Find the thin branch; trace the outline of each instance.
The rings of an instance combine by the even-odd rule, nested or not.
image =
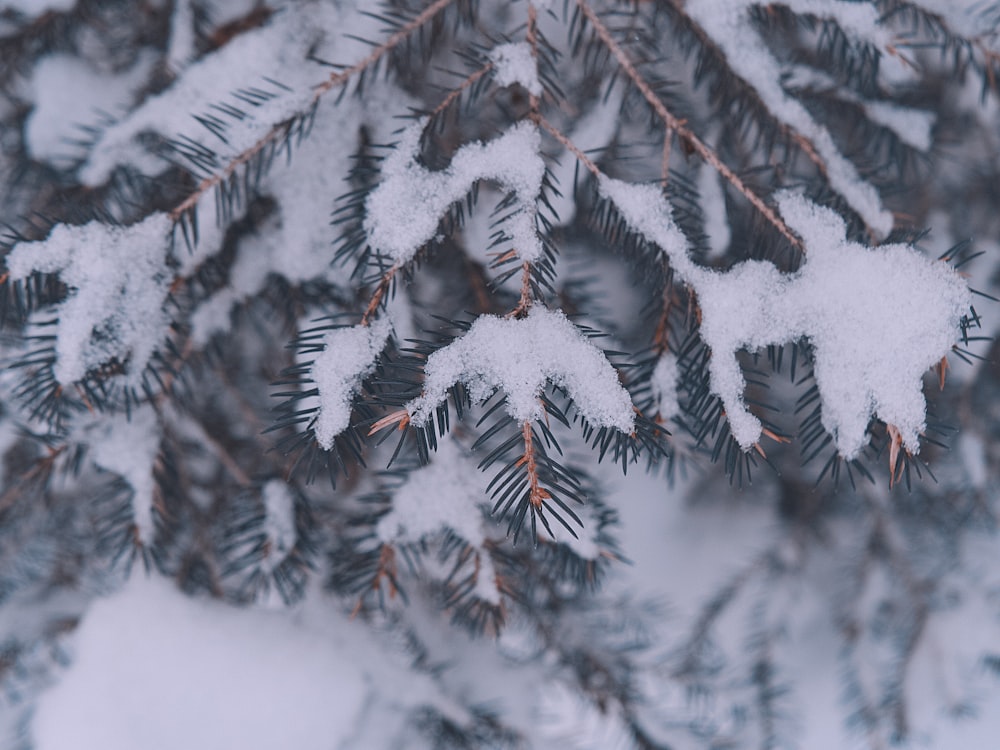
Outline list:
[[[537,124],[548,132],[562,145],[575,156],[582,165],[593,175],[598,178],[602,177],[602,173],[595,163],[564,133],[560,130],[541,114],[538,114],[530,118]]]
[[[430,114],[432,118],[438,115],[446,109],[469,88],[494,69],[495,65],[491,62],[487,62],[486,64],[468,76],[456,87],[435,107]]]
[[[381,278],[367,305],[359,325],[368,326],[378,309],[396,274],[403,267],[398,264],[391,267]]]
[[[551,497],[550,493],[541,486],[537,464],[537,460],[533,442],[533,432],[531,422],[527,420],[522,426],[522,434],[524,445],[524,453],[517,462],[517,466],[524,466],[529,484],[529,492],[528,501],[535,511],[542,511],[543,501]]]

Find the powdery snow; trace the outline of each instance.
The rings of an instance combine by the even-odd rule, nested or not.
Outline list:
[[[671,217],[671,209],[655,186],[629,185],[603,177],[600,183],[601,194],[613,201],[631,228],[663,248],[679,278],[694,290],[702,314],[701,335],[711,349],[710,387],[722,400],[733,436],[746,451],[760,438],[761,424],[742,401],[746,382],[734,353],[742,349],[753,351],[807,337],[815,348],[815,373],[822,404],[822,420],[844,458],[855,458],[867,441],[867,426],[873,415],[899,429],[906,450],[916,454],[926,419],[921,379],[927,369],[949,353],[957,339],[959,322],[971,304],[971,293],[962,278],[946,264],[930,260],[912,247],[900,244],[871,248],[846,240],[846,224],[836,213],[787,190],[775,196],[784,219],[804,240],[806,253],[802,267],[795,274],[783,274],[769,262],[747,261],[723,273],[695,265]]]
[[[538,75],[536,61],[532,53],[531,45],[525,42],[498,45],[489,52],[489,59],[494,66],[493,76],[496,83],[503,87],[519,84],[535,96],[541,96],[543,90]]]
[[[485,144],[477,142],[466,144],[456,152],[448,168],[434,173],[419,164],[420,138],[427,122],[422,119],[404,130],[397,146],[386,159],[382,168],[382,182],[367,198],[365,225],[370,245],[399,264],[407,263],[424,244],[434,238],[440,221],[452,204],[465,198],[476,182],[486,180],[497,182],[504,191],[515,193],[518,211],[503,225],[512,238],[514,248],[523,260],[532,261],[542,256],[542,246],[535,227],[536,206],[546,166],[540,155],[541,137],[533,124],[522,121],[497,138]]]
[[[423,424],[432,418],[436,408],[447,399],[449,387],[461,382],[465,384],[474,402],[484,401],[501,388],[507,396],[506,411],[520,423],[543,418],[545,412],[538,398],[548,383],[565,388],[582,416],[597,427],[613,427],[625,433],[632,432],[635,416],[630,396],[619,381],[617,373],[604,356],[562,313],[535,305],[524,319],[480,316],[466,334],[428,356],[425,368],[424,393],[405,407],[414,423]]]
[[[334,439],[348,427],[353,400],[365,377],[373,372],[380,354],[391,332],[391,323],[385,319],[378,319],[368,326],[359,325],[330,331],[324,336],[324,350],[315,360],[310,374],[319,391],[320,409],[312,429],[320,446],[329,451],[333,447]]]
[[[130,419],[124,413],[108,417],[86,427],[87,438],[93,463],[101,468],[119,475],[130,485],[133,491],[132,500],[133,516],[139,542],[147,546],[153,542],[155,534],[154,508],[155,504],[155,491],[154,466],[159,452],[161,429],[155,412],[150,406],[144,406],[133,410]]]
[[[5,261],[12,281],[25,280],[33,272],[56,274],[70,289],[67,298],[59,304],[54,375],[63,386],[80,380],[91,370],[115,359],[124,365],[127,377],[134,383],[142,373],[154,351],[163,338],[169,321],[163,309],[172,276],[165,262],[171,223],[167,214],[153,214],[141,222],[128,227],[112,226],[95,221],[82,226],[58,225],[44,241],[17,243]]]

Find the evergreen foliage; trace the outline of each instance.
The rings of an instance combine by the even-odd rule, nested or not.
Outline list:
[[[831,633],[839,694],[822,706],[868,747],[918,741],[927,731],[916,711],[974,714],[982,677],[999,671],[995,507],[1000,439],[993,329],[1000,170],[1000,4],[938,0],[516,0],[0,0],[2,283],[0,290],[0,715],[0,741],[31,746],[30,710],[92,597],[131,576],[165,576],[188,595],[247,607],[295,607],[321,596],[337,623],[353,618],[406,656],[396,668],[440,692],[408,698],[399,722],[359,733],[351,746],[438,747],[801,747],[815,713],[793,716],[814,698],[799,688],[802,618],[820,618]],[[637,570],[636,575],[712,581],[690,610],[666,614],[645,585],[632,586],[630,533],[622,505],[686,504],[692,514],[748,508],[773,527],[737,566],[719,549],[690,562],[692,570]],[[462,689],[477,664],[504,665],[490,692]],[[502,701],[530,684],[546,695],[534,709]],[[922,695],[933,670],[955,676],[942,697]],[[721,515],[707,545],[741,533]],[[645,471],[645,494],[608,488]],[[692,532],[663,527],[663,547]],[[443,645],[461,632],[461,658]]]

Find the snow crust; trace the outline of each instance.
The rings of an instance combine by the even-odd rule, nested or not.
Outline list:
[[[318,444],[328,451],[333,447],[335,438],[347,428],[349,424],[353,399],[365,378],[373,372],[380,354],[392,330],[390,322],[385,319],[378,319],[368,326],[360,325],[332,330],[324,336],[324,351],[316,358],[310,374],[319,391],[320,408],[313,428]]]
[[[702,315],[701,335],[711,350],[710,388],[722,400],[733,436],[745,451],[758,441],[763,427],[742,401],[746,383],[734,353],[742,349],[753,352],[767,346],[808,338],[815,350],[815,374],[822,405],[822,420],[844,458],[854,459],[867,442],[867,424],[874,415],[899,429],[905,449],[915,454],[919,449],[918,435],[924,430],[926,406],[922,391],[922,374],[950,352],[957,338],[959,322],[972,302],[966,282],[945,263],[932,261],[910,246],[898,244],[869,248],[846,239],[846,224],[836,213],[787,190],[775,196],[783,218],[803,240],[807,251],[802,267],[794,274],[782,274],[771,262],[746,261],[723,273],[695,265],[671,216],[671,209],[657,188],[601,178],[600,193],[613,201],[630,227],[661,247],[678,275],[695,292]]]
[[[34,272],[56,274],[70,289],[67,298],[58,305],[54,374],[60,384],[67,385],[83,378],[89,370],[116,359],[124,365],[127,378],[134,382],[142,373],[165,333],[169,320],[163,309],[172,276],[166,266],[167,238],[171,231],[171,222],[167,214],[153,214],[141,222],[127,227],[108,225],[95,221],[81,226],[57,225],[46,240],[17,243],[5,261],[12,281],[24,280]]]
[[[518,422],[523,423],[545,416],[539,397],[548,382],[566,389],[582,416],[597,427],[613,427],[625,433],[632,432],[635,416],[631,398],[619,381],[617,373],[604,356],[561,312],[534,306],[523,320],[486,315],[478,318],[466,334],[430,355],[426,364],[423,394],[405,406],[413,422],[421,425],[431,419],[437,406],[444,402],[452,385],[461,382],[467,387],[474,402],[484,401],[499,388],[507,395],[506,411]]]
[[[503,87],[519,84],[535,96],[541,96],[543,91],[541,83],[538,77],[537,66],[530,44],[526,42],[518,42],[499,45],[493,48],[489,54],[489,59],[494,65],[494,79],[497,84]]]
[[[505,224],[519,257],[530,262],[541,256],[543,247],[535,229],[536,202],[545,172],[545,165],[540,155],[541,139],[536,127],[529,122],[519,122],[499,137],[485,144],[476,142],[465,145],[457,151],[447,169],[433,172],[419,164],[420,138],[427,123],[422,119],[404,130],[396,147],[383,163],[381,184],[369,195],[366,205],[365,227],[371,246],[400,265],[410,261],[421,247],[435,236],[440,220],[452,204],[464,198],[477,181],[486,180],[497,182],[504,190],[515,194],[518,210]]]
[[[94,463],[101,468],[119,475],[130,485],[133,491],[132,499],[133,515],[138,541],[146,547],[153,542],[155,534],[155,481],[153,471],[159,452],[161,430],[155,411],[148,405],[133,410],[130,418],[123,413],[107,417],[86,428],[89,449]]]

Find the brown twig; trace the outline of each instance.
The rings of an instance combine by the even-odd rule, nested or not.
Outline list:
[[[465,91],[494,69],[494,64],[488,61],[484,66],[469,75],[442,100],[434,109],[430,114],[431,117],[437,116],[451,105]]]
[[[400,265],[396,264],[383,274],[370,299],[360,322],[361,326],[368,326],[383,300],[397,272],[401,269]]]
[[[517,462],[516,466],[524,466],[528,478],[529,486],[528,502],[537,512],[543,508],[543,501],[551,497],[550,493],[541,486],[538,470],[536,456],[533,444],[533,432],[531,422],[527,421],[522,424],[522,434],[524,445],[524,453]]]
[[[550,133],[550,135],[574,155],[583,166],[597,178],[601,177],[602,173],[595,163],[565,134],[561,131],[541,114],[537,114],[531,118],[534,122]]]

